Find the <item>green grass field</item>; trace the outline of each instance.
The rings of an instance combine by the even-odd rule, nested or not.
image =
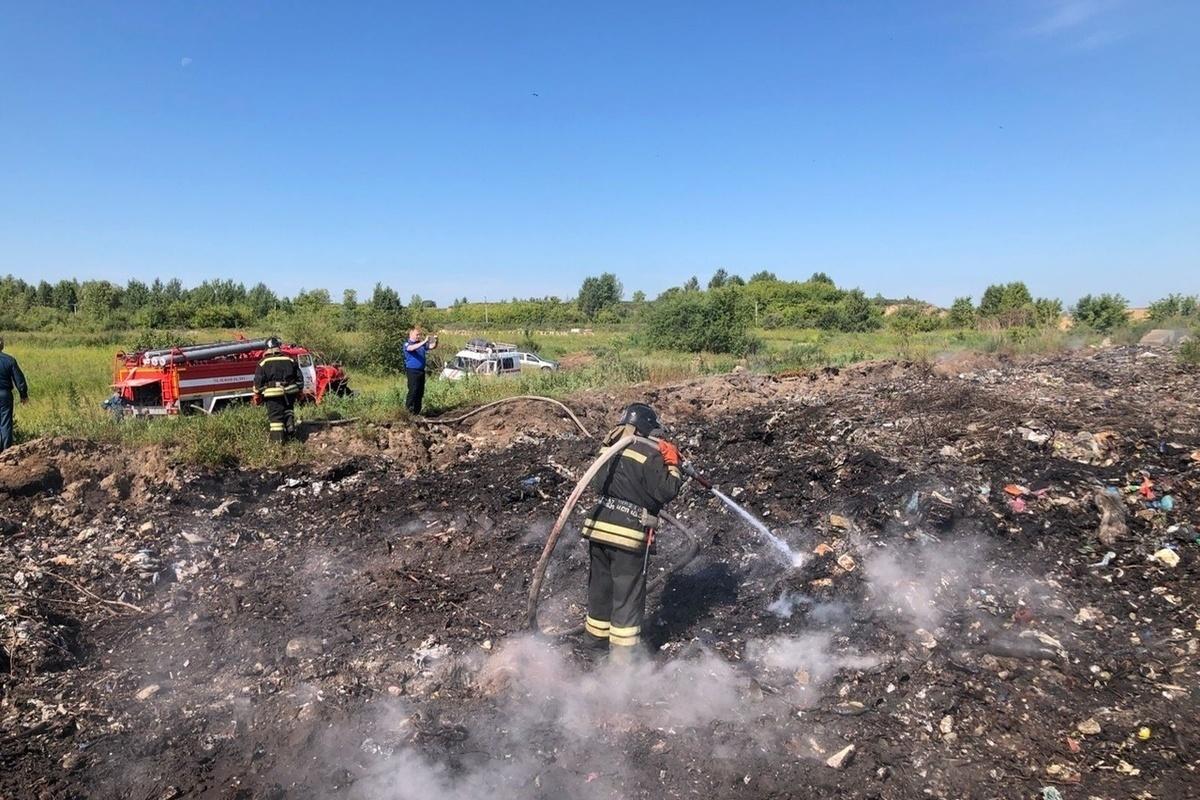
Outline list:
[[[1045,352],[1070,346],[1070,336],[1054,331],[1017,336],[969,331],[941,331],[904,336],[888,329],[864,334],[834,334],[813,330],[758,330],[763,347],[743,360],[729,355],[640,350],[632,344],[630,330],[597,331],[593,334],[533,334],[531,343],[521,331],[488,331],[486,337],[534,348],[542,355],[578,364],[554,373],[528,372],[519,377],[453,382],[432,378],[427,387],[426,410],[430,415],[523,393],[563,397],[582,390],[633,384],[641,381],[664,382],[728,371],[740,363],[751,371],[776,373],[883,358],[928,359],[959,351]],[[137,333],[80,335],[14,334],[7,337],[6,351],[18,359],[31,386],[31,400],[16,410],[18,442],[48,435],[78,436],[103,441],[133,444],[158,443],[175,446],[183,458],[200,463],[241,463],[258,465],[303,458],[303,448],[289,448],[282,453],[267,444],[262,410],[251,407],[235,408],[212,417],[194,416],[149,420],[114,420],[100,405],[109,396],[116,351],[134,345]],[[350,369],[354,398],[331,398],[318,407],[301,407],[299,419],[358,419],[368,422],[405,418],[403,377]],[[471,337],[461,332],[441,334],[441,355],[448,358]],[[186,331],[191,341],[209,341],[232,337],[230,331]]]

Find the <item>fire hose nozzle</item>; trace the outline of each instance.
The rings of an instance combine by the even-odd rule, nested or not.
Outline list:
[[[697,471],[690,461],[680,465],[681,471],[691,479],[695,481],[707,490],[712,490],[713,486],[712,482],[701,475]]]

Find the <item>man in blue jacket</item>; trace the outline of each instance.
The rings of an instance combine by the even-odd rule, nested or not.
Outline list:
[[[406,400],[406,408],[412,416],[420,416],[425,386],[427,351],[437,348],[437,336],[424,336],[420,327],[411,328],[405,347],[405,366],[408,390]]]
[[[28,401],[28,387],[24,376],[15,358],[3,352],[5,342],[0,337],[0,453],[13,445],[13,391],[18,392],[22,405]]]

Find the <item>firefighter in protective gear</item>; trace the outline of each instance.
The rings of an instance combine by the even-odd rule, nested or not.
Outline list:
[[[618,426],[605,437],[605,449],[626,435],[635,435],[636,440],[608,462],[593,480],[592,487],[600,496],[600,500],[584,522],[582,536],[589,541],[590,567],[585,632],[589,643],[597,647],[609,646],[613,659],[627,660],[639,644],[645,609],[646,569],[660,510],[678,495],[685,480],[676,447],[663,438],[664,432],[653,409],[646,404],[638,403],[627,407]]]
[[[271,340],[256,370],[254,380],[254,393],[256,402],[262,402],[266,407],[271,441],[283,444],[288,440],[295,430],[294,405],[304,386],[303,375],[295,358],[282,352],[279,340]]]

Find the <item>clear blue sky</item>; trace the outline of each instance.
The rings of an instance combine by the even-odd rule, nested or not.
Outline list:
[[[823,270],[844,285],[947,303],[994,280],[1024,279],[1035,292],[1074,301],[1084,291],[1120,291],[1137,304],[1174,290],[1200,293],[1200,3],[1193,0],[1030,0],[881,2],[467,3],[154,2],[5,2],[0,17],[0,270],[32,280],[65,277],[264,280],[278,290],[369,288],[377,279],[436,300],[575,293],[583,276],[607,270],[649,295],[720,267],[745,275],[764,268],[792,278]]]

